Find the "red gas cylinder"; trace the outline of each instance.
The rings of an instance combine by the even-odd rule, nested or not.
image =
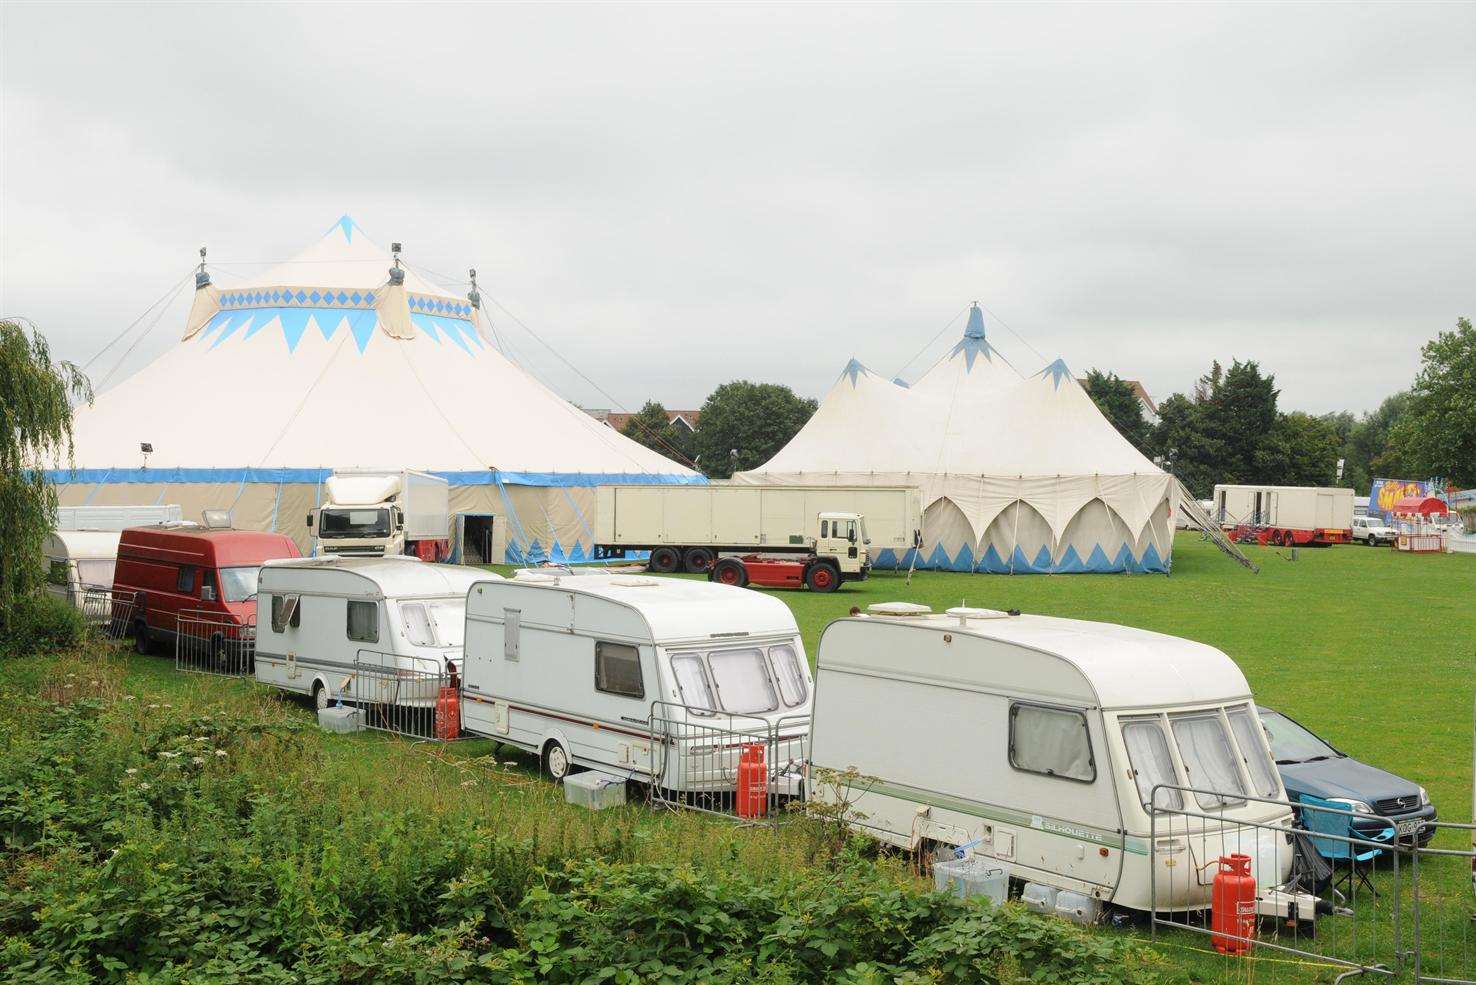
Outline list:
[[[459,693],[457,687],[441,687],[438,692],[435,710],[434,730],[436,738],[442,740],[450,740],[458,738],[461,732],[460,719],[460,706]]]
[[[1223,954],[1247,954],[1252,946],[1250,940],[1256,929],[1256,884],[1251,872],[1251,857],[1243,854],[1232,854],[1218,858],[1219,868],[1213,881],[1212,900],[1212,926],[1214,947]]]
[[[735,812],[739,817],[752,818],[765,816],[767,811],[767,772],[765,764],[765,750],[763,744],[749,744],[742,748],[738,765],[737,788],[735,794]]]

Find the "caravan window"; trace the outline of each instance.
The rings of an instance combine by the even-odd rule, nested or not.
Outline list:
[[[399,608],[404,627],[405,636],[411,644],[421,646],[436,646],[436,638],[425,604],[418,602],[412,603],[400,603]]]
[[[115,569],[115,561],[111,559],[85,559],[76,562],[78,577],[81,584],[88,587],[111,588],[114,581]]]
[[[1010,711],[1009,756],[1011,765],[1018,770],[1086,782],[1094,782],[1096,775],[1085,715],[1070,709],[1017,703],[1012,705]]]
[[[300,595],[277,595],[273,594],[271,598],[271,622],[273,633],[283,633],[289,625],[294,628],[300,626]]]
[[[633,646],[597,641],[595,645],[595,686],[598,691],[634,698],[644,698],[643,681],[638,649]]]
[[[52,560],[50,566],[47,577],[48,584],[64,587],[68,585],[68,562],[64,560]]]
[[[702,659],[698,654],[677,654],[671,657],[671,666],[676,679],[683,704],[690,709],[715,710],[717,706],[713,694]]]
[[[781,697],[787,707],[794,707],[803,703],[807,695],[805,676],[796,653],[792,646],[786,644],[769,647],[769,656],[773,666]]]
[[[1168,744],[1159,719],[1155,718],[1122,722],[1122,733],[1140,800],[1148,810],[1154,787],[1160,784],[1177,785],[1179,782]],[[1182,809],[1183,803],[1181,791],[1173,789],[1160,789],[1156,799],[1158,808]]]
[[[713,652],[707,657],[722,708],[728,712],[736,714],[752,714],[774,711],[779,705],[762,652],[756,648]]]
[[[1241,804],[1246,793],[1230,738],[1218,712],[1174,715],[1170,717],[1171,728],[1187,773],[1188,785],[1207,792],[1195,793],[1201,808],[1208,809]]]
[[[369,601],[348,600],[347,605],[347,636],[349,640],[360,642],[375,643],[379,642],[379,632],[377,614],[377,603]]]
[[[1280,794],[1280,786],[1277,773],[1266,751],[1266,745],[1247,706],[1239,706],[1227,710],[1227,717],[1256,794],[1261,797],[1274,798]]]
[[[424,605],[441,646],[461,646],[464,642],[466,604],[463,598],[428,602]]]

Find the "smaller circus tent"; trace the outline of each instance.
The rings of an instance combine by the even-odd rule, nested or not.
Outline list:
[[[475,560],[580,560],[592,556],[594,487],[610,482],[702,483],[703,477],[601,424],[563,399],[503,355],[483,323],[477,289],[462,297],[428,283],[370,240],[345,216],[305,252],[257,277],[214,286],[203,265],[183,337],[162,355],[76,412],[74,468],[53,471],[62,505],[179,503],[187,518],[198,519],[202,509],[229,509],[237,527],[287,532],[306,551],[311,545],[305,516],[323,500],[323,480],[336,468],[361,467],[426,470],[448,479],[452,513],[477,518],[474,528],[487,533]]]
[[[883,551],[877,565],[1004,573],[1059,573],[1169,570],[1177,485],[1114,429],[1060,359],[1029,378],[1022,378],[986,340],[982,312],[972,308],[964,337],[942,360],[910,387],[887,381],[852,359],[806,426],[763,467],[735,476],[735,481],[758,484],[919,486],[924,506],[923,547],[920,554],[898,557]]]

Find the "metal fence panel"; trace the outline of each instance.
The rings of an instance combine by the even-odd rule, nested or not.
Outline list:
[[[109,641],[119,641],[131,636],[134,618],[137,608],[137,593],[130,591],[115,592],[111,589],[98,587],[84,587],[67,591],[69,602],[82,613],[84,620],[93,633]]]
[[[180,671],[228,676],[245,676],[253,674],[256,632],[254,616],[239,618],[218,612],[192,611],[179,613],[175,638],[175,667]]]
[[[360,650],[340,698],[359,707],[364,727],[417,739],[439,741],[453,740],[460,736],[462,696],[459,676],[434,659],[393,654],[370,650]]]
[[[670,702],[653,702],[650,719],[651,754],[649,790],[652,803],[671,808],[690,809],[756,823],[779,823],[787,802],[803,795],[803,769],[808,757],[810,721],[809,714],[788,715],[773,721],[759,717],[704,710]]]

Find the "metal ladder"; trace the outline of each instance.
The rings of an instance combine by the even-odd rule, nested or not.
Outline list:
[[[1175,478],[1175,482],[1178,487],[1180,512],[1191,524],[1201,530],[1209,540],[1233,560],[1254,573],[1259,573],[1259,567],[1249,559],[1200,506],[1179,480]]]

